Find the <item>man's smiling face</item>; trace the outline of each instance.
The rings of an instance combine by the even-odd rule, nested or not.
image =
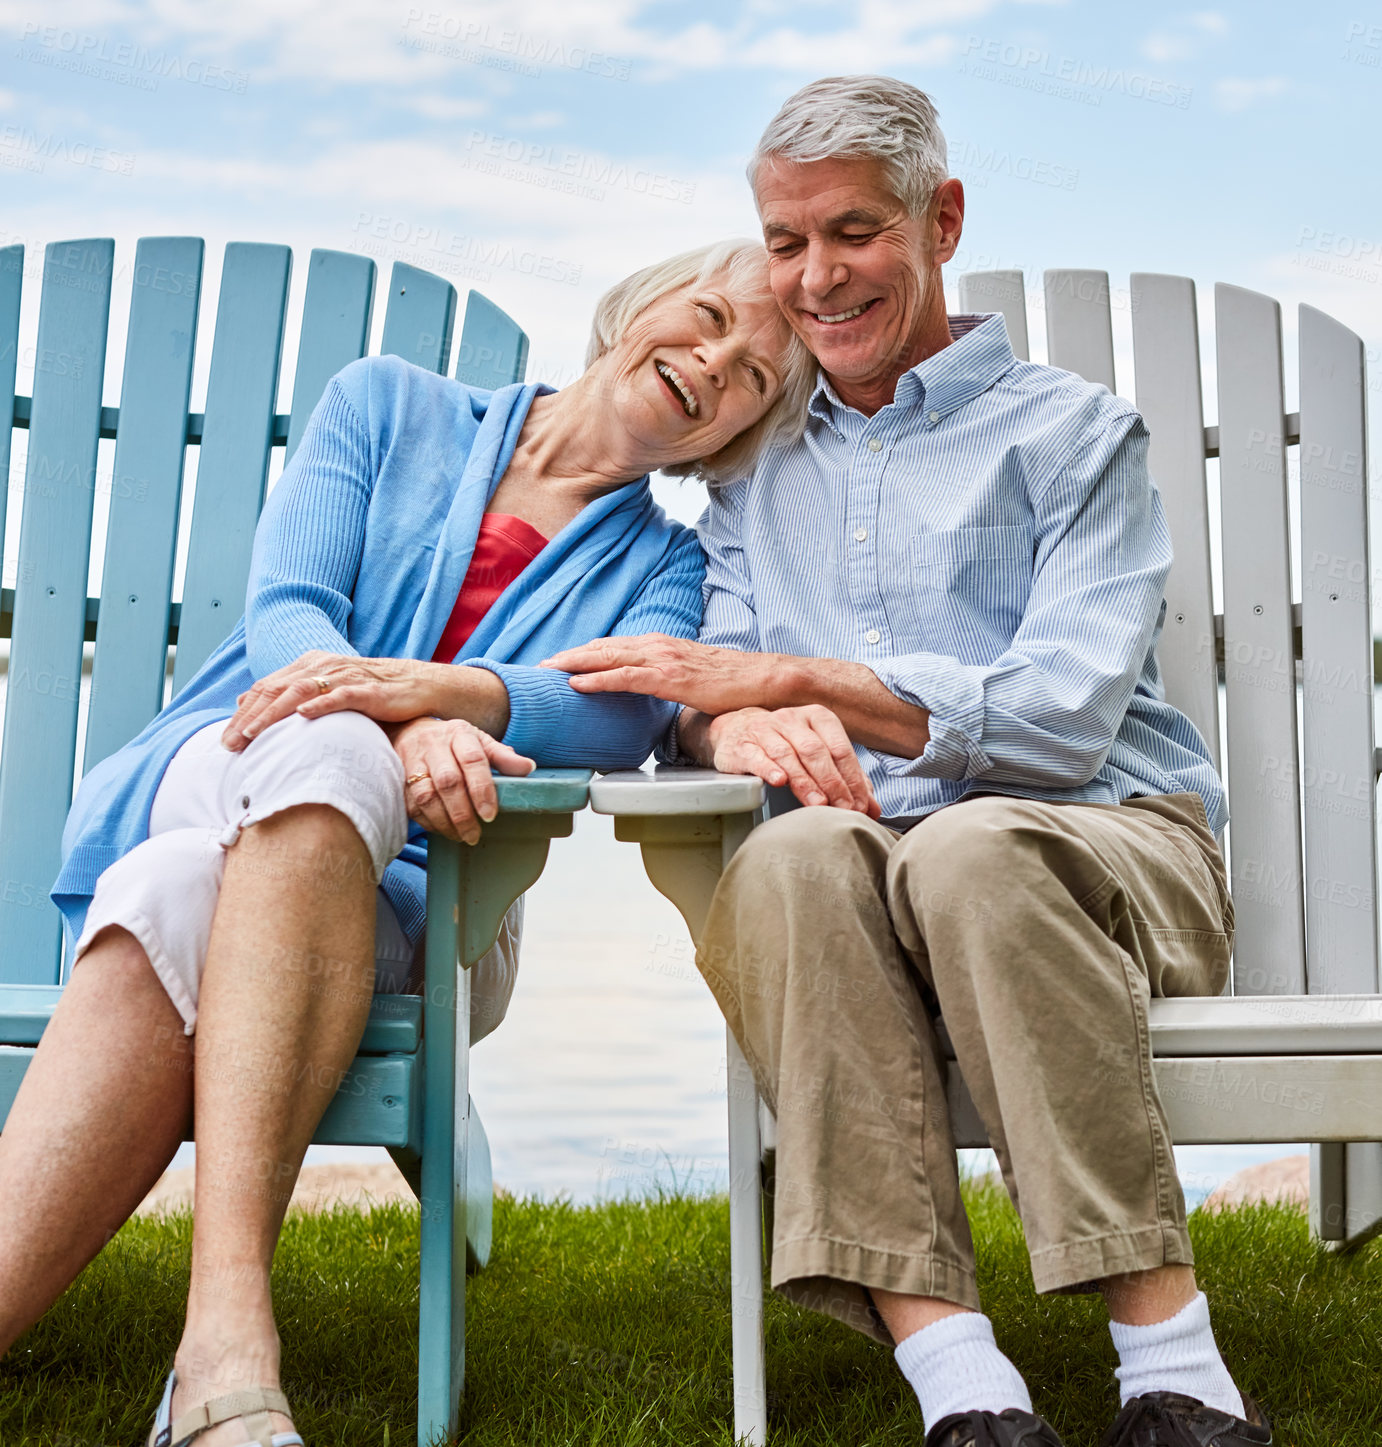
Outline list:
[[[890,400],[898,376],[949,341],[939,267],[953,253],[964,203],[958,181],[945,181],[924,218],[912,217],[893,191],[882,162],[872,157],[845,157],[800,163],[770,156],[757,173],[756,196],[770,258],[770,285],[784,314],[846,400],[872,411]]]

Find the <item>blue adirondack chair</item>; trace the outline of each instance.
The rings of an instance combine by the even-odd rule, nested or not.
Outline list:
[[[171,647],[174,692],[192,676],[242,613],[252,540],[274,447],[291,456],[329,377],[367,351],[377,272],[369,258],[324,249],[311,252],[290,411],[275,413],[292,257],[288,247],[234,242],[226,247],[204,413],[188,413],[205,245],[197,238],[145,238],[137,245],[119,406],[101,405],[115,247],[109,238],[55,243],[46,247],[32,398],[14,395],[24,248],[0,248],[0,406],[29,434],[16,586],[0,597],[0,635],[11,642],[0,766],[0,1126],[62,988],[60,917],[48,899],[77,767],[89,769],[137,733],[162,705]],[[490,1252],[492,1188],[488,1142],[468,1099],[469,967],[491,947],[507,907],[541,874],[551,838],[568,835],[589,791],[586,770],[544,770],[498,783],[500,813],[473,850],[431,837],[424,996],[376,998],[357,1059],[318,1129],[317,1143],[387,1146],[421,1201],[418,1442],[426,1445],[455,1432],[464,1371],[464,1274],[484,1264]],[[449,365],[458,294],[446,280],[408,265],[393,265],[380,350],[445,374]],[[456,379],[489,389],[522,379],[528,339],[503,311],[471,291],[459,351]],[[99,439],[115,439],[114,464],[101,596],[86,596]],[[171,600],[187,448],[199,448],[185,583],[180,603]],[[13,428],[0,426],[0,477],[8,477]],[[83,685],[83,642],[95,643],[90,685]]]

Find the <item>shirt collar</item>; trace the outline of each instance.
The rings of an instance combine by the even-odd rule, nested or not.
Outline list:
[[[916,365],[898,379],[892,406],[917,406],[924,400],[928,410],[943,416],[986,391],[1016,363],[1001,313],[981,314],[952,314],[947,317],[952,343]],[[844,414],[855,411],[842,401],[823,371],[818,371],[816,386],[809,403],[809,413],[825,421],[838,431]]]

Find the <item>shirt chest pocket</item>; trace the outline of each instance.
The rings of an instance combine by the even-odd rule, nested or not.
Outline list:
[[[1010,635],[1024,613],[1031,590],[1034,536],[1030,528],[1020,525],[974,526],[937,530],[917,535],[913,541],[914,580],[923,611],[960,611],[1001,624]]]

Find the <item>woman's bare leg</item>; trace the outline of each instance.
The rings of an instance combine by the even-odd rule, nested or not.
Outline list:
[[[192,1109],[192,1040],[184,1034],[183,1022],[137,941],[124,929],[113,926],[101,932],[78,963],[35,1052],[0,1137],[0,1356],[46,1311],[127,1218],[163,1172],[186,1133]]]
[[[247,828],[229,853],[200,989],[195,1072],[197,1161],[192,1271],[185,1332],[175,1358],[179,1379],[172,1416],[242,1387],[279,1385],[279,1343],[270,1296],[270,1268],[283,1216],[307,1146],[355,1053],[366,1023],[372,991],[376,883],[368,852],[353,824],[330,806],[304,804]],[[198,1438],[198,1447],[225,1447],[244,1442],[243,1424],[232,1420]],[[273,1431],[288,1431],[289,1421],[274,1413]]]

